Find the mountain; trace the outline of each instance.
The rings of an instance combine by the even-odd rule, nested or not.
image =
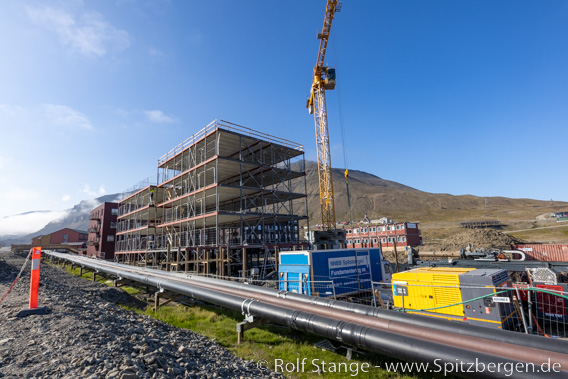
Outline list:
[[[481,197],[470,195],[457,195],[429,193],[395,182],[387,180],[365,172],[349,169],[349,182],[351,209],[354,221],[362,219],[366,213],[369,218],[389,217],[402,221],[425,221],[433,219],[443,221],[486,218],[491,217],[498,219],[512,220],[521,217],[535,218],[538,214],[557,211],[568,208],[568,202],[555,202],[553,206],[547,201],[524,199],[514,199],[502,197]],[[306,161],[305,168],[306,172],[309,215],[314,223],[320,218],[319,189],[317,166],[315,162]],[[336,215],[337,220],[348,221],[349,215],[344,169],[337,168],[332,170],[335,199]]]
[[[528,199],[514,199],[502,197],[481,197],[470,195],[435,194],[426,192],[358,170],[349,170],[349,177],[351,212],[354,222],[360,221],[366,214],[371,219],[386,217],[399,221],[419,222],[425,239],[443,238],[459,229],[459,223],[465,221],[490,220],[499,220],[505,224],[505,230],[526,229],[533,228],[538,231],[540,227],[555,224],[554,220],[549,217],[551,213],[568,210],[568,202],[551,202]],[[63,215],[36,232],[14,239],[18,241],[28,242],[35,236],[47,234],[66,227],[87,231],[89,214],[93,208],[106,201],[118,201],[119,194],[112,194],[89,200],[82,201],[71,209],[65,211]],[[321,222],[317,166],[316,162],[306,161],[305,166],[309,215],[312,226]],[[350,221],[350,213],[348,208],[344,169],[336,168],[333,172],[333,182],[335,198],[336,216],[337,221]],[[542,240],[546,242],[568,243],[568,225],[553,232],[546,230],[543,237],[533,238],[535,234],[520,237],[530,240]],[[297,191],[300,185],[299,181],[293,184],[293,190]]]
[[[472,195],[457,195],[429,193],[361,171],[349,169],[349,187],[353,222],[358,222],[366,215],[371,219],[386,217],[399,221],[419,222],[425,240],[443,238],[460,230],[459,222],[483,220],[501,220],[505,233],[514,230],[534,229],[534,231],[514,235],[527,240],[554,243],[568,243],[568,227],[541,230],[542,227],[557,226],[555,220],[550,218],[551,213],[568,210],[568,202],[555,202],[526,199],[515,199],[503,197],[480,197]],[[316,162],[306,161],[305,165],[310,225],[321,224],[321,214],[319,202],[319,186]],[[332,169],[336,214],[337,221],[350,221],[350,216],[343,168]]]
[[[69,228],[86,231],[88,229],[89,219],[89,215],[92,209],[104,202],[114,202],[118,201],[120,194],[112,194],[89,200],[84,200],[70,209],[63,211],[61,216],[48,223],[41,229],[35,232],[26,235],[18,236],[3,236],[10,239],[9,243],[29,243],[31,239],[39,235],[43,235],[51,233],[64,228]],[[29,214],[33,214],[38,212],[26,212]],[[48,211],[38,211],[41,212],[50,212]]]

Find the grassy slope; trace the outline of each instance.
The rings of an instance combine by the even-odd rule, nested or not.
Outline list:
[[[568,202],[555,202],[526,199],[514,199],[502,197],[479,197],[471,195],[460,195],[438,194],[425,192],[360,171],[350,169],[350,187],[351,209],[354,221],[361,220],[366,213],[370,219],[388,217],[398,221],[419,221],[424,241],[443,238],[461,230],[459,222],[482,220],[499,220],[507,225],[503,232],[544,226],[556,225],[555,220],[541,219],[550,213],[568,210]],[[319,187],[315,163],[306,161],[306,176],[310,225],[320,223]],[[514,236],[536,242],[553,243],[568,243],[568,222],[565,227],[550,229],[536,229],[529,233],[513,233]],[[333,169],[336,214],[338,220],[349,221],[345,181],[342,169]]]

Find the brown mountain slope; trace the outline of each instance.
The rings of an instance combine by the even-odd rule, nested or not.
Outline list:
[[[420,222],[425,240],[442,238],[459,230],[459,222],[482,220],[499,220],[506,224],[504,231],[524,229],[534,229],[546,226],[557,226],[554,219],[549,218],[549,213],[568,210],[568,202],[551,202],[528,199],[514,199],[502,197],[479,197],[471,195],[461,195],[437,194],[425,192],[357,170],[349,170],[349,182],[353,222],[361,220],[366,213],[370,219],[389,217],[399,221],[415,221]],[[321,220],[317,166],[315,162],[306,162],[306,176],[310,225],[320,224]],[[342,169],[333,169],[333,180],[337,221],[349,221],[345,180]],[[555,228],[537,233],[523,232],[522,239],[547,242],[568,242],[568,226],[561,228]]]

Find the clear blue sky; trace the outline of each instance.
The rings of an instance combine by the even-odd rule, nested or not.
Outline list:
[[[122,191],[145,177],[155,176],[157,158],[214,119],[220,118],[304,144],[307,158],[315,160],[314,122],[304,107],[319,46],[316,36],[323,23],[325,1],[217,1],[59,1],[4,1],[0,3],[0,187],[0,217],[33,210],[63,210],[84,199]],[[568,151],[568,1],[500,1],[346,0],[333,23],[327,62],[337,68],[338,90],[327,92],[333,167],[344,167],[338,105],[342,104],[349,169],[363,170],[428,192],[568,201],[566,166]]]

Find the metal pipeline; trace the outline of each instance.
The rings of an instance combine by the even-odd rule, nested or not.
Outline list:
[[[307,304],[364,315],[381,319],[402,322],[417,326],[436,329],[465,336],[478,337],[485,339],[538,349],[552,351],[564,354],[567,349],[565,341],[510,331],[492,329],[480,326],[448,321],[425,316],[408,314],[360,304],[325,298],[303,295],[295,293],[247,284],[215,279],[188,274],[187,279],[210,283],[240,290],[264,294],[284,299],[288,299]]]
[[[276,298],[272,295],[253,294],[247,288],[248,297],[239,289],[224,289],[215,288],[213,283],[189,284],[177,278],[165,279],[163,274],[153,274],[144,270],[62,254],[45,252],[46,254],[121,278],[130,280],[184,295],[258,317],[272,322],[340,341],[347,344],[382,354],[410,361],[427,362],[438,362],[441,366],[461,362],[467,365],[477,363],[485,365],[508,365],[534,361],[535,354],[544,357],[553,357],[552,362],[561,362],[563,367],[568,367],[568,355],[555,353],[550,351],[526,351],[526,354],[517,354],[513,351],[506,352],[506,358],[499,354],[491,355],[483,352],[483,345],[473,350],[465,348],[467,344],[456,347],[455,341],[461,336],[451,336],[451,333],[430,328],[424,328],[409,324],[396,326],[397,333],[385,330],[398,323],[391,320],[360,320],[369,317],[353,314],[349,317],[341,311],[333,312],[333,317],[327,317],[325,309],[314,312],[313,303],[306,303],[302,306],[296,302],[289,303],[291,299]],[[500,372],[484,372],[468,372],[466,376],[493,377],[511,376]],[[518,346],[503,343],[499,343],[499,348],[518,350]],[[515,377],[534,377],[532,373],[522,372],[515,372]],[[409,336],[403,332],[412,329],[422,339]],[[551,372],[549,376],[563,377],[567,372],[557,373]],[[373,328],[374,324],[379,321],[384,324],[382,328]],[[484,345],[488,348],[496,342],[485,341]],[[284,303],[285,307],[273,303],[278,301]],[[438,344],[428,339],[439,340]],[[342,312],[340,319],[335,318]],[[264,301],[258,301],[261,296]]]

